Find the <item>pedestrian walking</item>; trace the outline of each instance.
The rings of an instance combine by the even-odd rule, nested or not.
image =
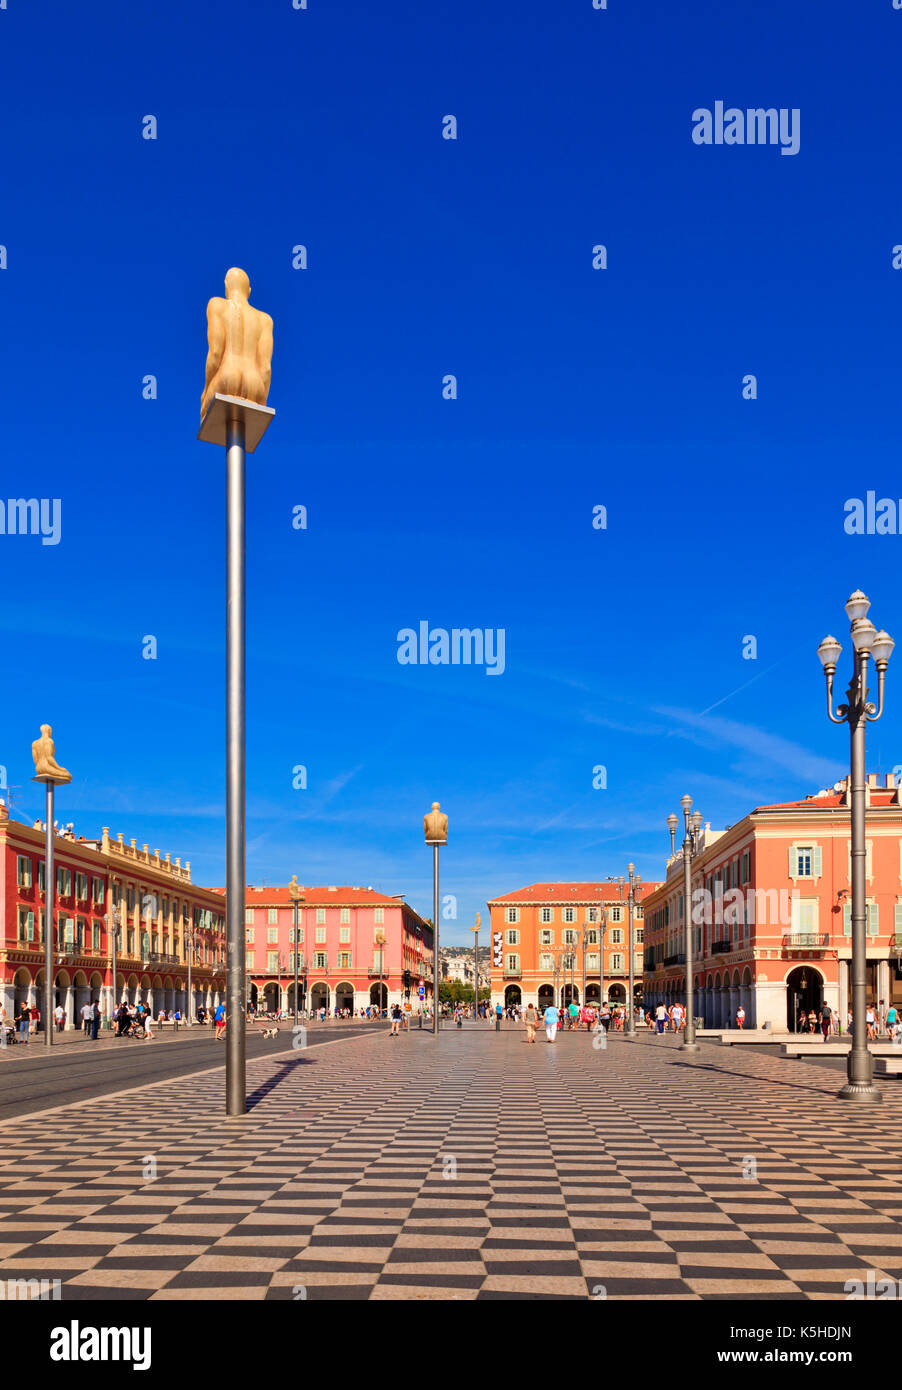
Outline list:
[[[396,1002],[391,1009],[391,1019],[390,1036],[395,1036],[399,1035],[402,1017],[402,1013],[399,1005]]]
[[[745,1016],[745,1012],[741,1005],[740,1005],[736,1013],[736,1025],[739,1030],[742,1030],[744,1026]]]
[[[93,1006],[89,1001],[81,1008],[81,1015],[83,1027],[83,1031],[86,1035],[89,1033],[93,1016]]]
[[[664,1034],[666,1025],[668,1021],[668,1013],[663,1003],[659,1003],[655,1010],[655,1016],[657,1035],[660,1036]]]
[[[15,1018],[18,1027],[20,1044],[27,1044],[29,1039],[29,1029],[32,1016],[32,1012],[27,1002],[24,1002]]]
[[[91,1007],[91,1032],[90,1034],[91,1040],[98,1040],[102,1016],[99,1003],[96,999]]]
[[[546,1008],[544,1015],[544,1020],[546,1032],[546,1038],[549,1043],[554,1043],[559,1023],[559,1010],[552,1004]]]
[[[526,1040],[527,1044],[535,1044],[535,1033],[538,1020],[538,1013],[535,1007],[530,1003],[526,1010],[525,1017],[526,1031],[527,1035]]]
[[[684,1027],[685,1019],[685,1013],[684,1006],[678,1002],[671,1007],[671,1018],[672,1028],[674,1032],[679,1032]]]
[[[871,1005],[867,1007],[866,1014],[867,1035],[868,1039],[874,1039],[876,1034],[876,1018],[874,1009]]]
[[[826,1044],[832,1028],[832,1009],[830,1005],[826,1003],[822,1006],[820,1022],[824,1041]]]
[[[61,1004],[57,1004],[53,1011],[53,1017],[56,1024],[57,1031],[62,1032],[65,1024],[65,1013]]]
[[[224,1004],[220,1003],[216,1008],[214,1012],[215,1030],[215,1039],[225,1038],[226,1020],[226,1010]]]

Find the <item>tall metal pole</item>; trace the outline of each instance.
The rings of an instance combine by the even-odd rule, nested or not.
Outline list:
[[[635,898],[634,867],[631,863],[628,867],[629,873],[628,915],[628,941],[629,963],[628,986],[628,1004],[626,1026],[625,1031],[628,1036],[635,1038],[634,963],[634,910]]]
[[[433,1034],[437,1037],[439,1030],[438,979],[439,945],[439,929],[438,925],[439,905],[439,844],[435,843],[433,847],[433,931],[434,935],[433,950]]]
[[[227,560],[226,705],[226,902],[227,924],[227,1004],[226,1068],[227,1116],[234,1117],[246,1114],[245,942],[244,923],[246,878],[245,869],[245,426],[243,418],[232,415],[227,423],[226,438]]]
[[[850,758],[851,782],[851,893],[853,1036],[848,1063],[848,1081],[839,1094],[845,1098],[876,1100],[882,1099],[873,1082],[873,1060],[868,1045],[866,1019],[867,1010],[866,797],[866,748],[865,743],[868,651],[856,652],[854,680],[849,689],[850,707],[849,716],[851,741]]]
[[[299,978],[298,930],[299,926],[299,917],[298,900],[294,899],[294,1023],[296,1028],[298,1024],[298,1000]]]
[[[584,1010],[587,1004],[586,995],[586,953],[587,945],[588,927],[584,922],[582,936],[582,990],[581,1003]]]
[[[45,974],[43,1016],[45,1048],[53,1044],[54,950],[53,943],[55,896],[54,846],[54,782],[46,781],[45,869]]]
[[[685,822],[685,834],[683,844],[683,887],[686,983],[686,1008],[687,1014],[683,1041],[680,1050],[694,1052],[700,1050],[695,1038],[692,921],[691,904],[691,863],[694,844],[694,839],[690,826],[691,797],[682,798]]]

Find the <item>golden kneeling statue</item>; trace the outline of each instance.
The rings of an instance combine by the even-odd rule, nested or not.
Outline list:
[[[250,284],[247,274],[239,268],[228,269],[225,279],[226,298],[212,297],[207,306],[208,336],[208,353],[206,365],[206,381],[201,404],[202,422],[215,394],[236,397],[258,405],[265,405],[270,387],[273,344],[273,321],[271,316],[249,305]]]
[[[427,843],[438,843],[443,844],[447,842],[448,824],[448,816],[440,811],[440,803],[435,801],[432,805],[432,811],[424,817],[424,827],[425,839]]]
[[[58,783],[71,783],[72,775],[57,763],[54,756],[55,748],[50,725],[45,724],[41,726],[41,737],[33,742],[32,751],[36,772],[33,780]]]

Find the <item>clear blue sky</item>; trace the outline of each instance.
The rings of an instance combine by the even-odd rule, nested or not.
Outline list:
[[[431,865],[420,818],[436,797],[452,818],[442,884],[460,906],[443,939],[461,941],[486,898],[535,880],[662,872],[667,816],[687,790],[714,825],[734,822],[757,803],[803,795],[844,773],[848,739],[827,722],[816,644],[829,629],[848,645],[843,601],[860,584],[874,600],[873,617],[900,638],[900,536],[846,536],[843,503],[868,491],[899,497],[901,275],[890,262],[902,234],[898,77],[902,16],[892,5],[773,0],[592,7],[589,0],[308,0],[135,5],[12,0],[1,14],[3,175],[0,367],[5,397],[2,494],[62,499],[62,543],[1,536],[3,669],[0,753],[21,815],[39,813],[29,745],[46,719],[76,780],[58,797],[59,816],[90,836],[103,824],[190,860],[198,882],[223,883],[224,472],[222,451],[195,441],[205,355],[205,305],[233,263],[248,269],[255,304],[274,315],[273,426],[248,468],[248,879],[374,885],[431,912]],[[800,108],[801,150],[693,145],[690,113],[715,104]],[[506,670],[397,664],[397,631],[425,619],[435,626],[505,629]],[[902,652],[884,721],[870,733],[870,767],[902,763]],[[758,400],[741,399],[744,374],[758,376]],[[445,374],[458,376],[458,400],[441,399]],[[291,529],[294,505],[308,507],[308,530]],[[158,400],[141,399],[145,374],[158,377]],[[294,245],[307,245],[309,269],[292,269]],[[608,270],[592,270],[595,244],[608,247]],[[743,636],[757,637],[758,660],[742,660]],[[458,141],[441,138],[446,114],[458,119]],[[157,141],[140,136],[146,114],[158,118]],[[308,789],[291,788],[296,764],[307,766]],[[608,509],[607,531],[591,527],[597,504]],[[158,659],[141,658],[147,634],[158,639]]]

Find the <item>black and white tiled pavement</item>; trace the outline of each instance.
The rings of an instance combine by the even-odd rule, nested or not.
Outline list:
[[[63,1299],[582,1299],[842,1299],[847,1278],[902,1278],[902,1084],[886,1080],[882,1107],[860,1109],[833,1098],[843,1078],[823,1066],[707,1046],[689,1059],[668,1039],[619,1040],[599,1052],[585,1033],[526,1047],[523,1031],[475,1028],[389,1038],[384,1033],[305,1052],[283,1053],[248,1063],[250,1116],[224,1119],[222,1069],[0,1124],[0,1278],[61,1278]]]

